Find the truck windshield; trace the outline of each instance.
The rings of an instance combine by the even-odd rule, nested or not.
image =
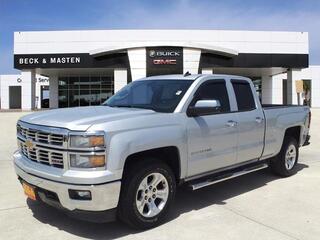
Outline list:
[[[149,109],[153,110],[157,112],[164,112],[169,113],[173,112],[184,95],[192,83],[192,80],[143,80],[141,81],[136,81],[132,82],[123,88],[109,99],[103,103],[103,105],[113,107],[119,107],[140,108]]]

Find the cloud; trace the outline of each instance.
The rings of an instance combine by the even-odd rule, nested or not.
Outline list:
[[[316,63],[320,64],[320,30],[320,18],[318,5],[313,10],[307,3],[307,1],[303,1],[305,5],[300,5],[295,8],[289,8],[277,2],[278,7],[268,6],[264,4],[249,6],[240,3],[244,1],[234,1],[231,5],[229,0],[224,3],[217,1],[203,2],[199,1],[181,0],[179,1],[171,1],[172,4],[162,7],[157,6],[153,7],[147,7],[138,3],[124,5],[122,10],[111,13],[100,19],[97,24],[101,28],[110,28],[114,27],[121,28],[143,28],[166,29],[209,29],[242,30],[257,30],[280,31],[300,31],[309,32],[310,50],[310,62],[314,64]]]

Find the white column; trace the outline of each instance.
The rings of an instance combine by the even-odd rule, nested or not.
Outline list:
[[[187,72],[189,72],[192,74],[198,74],[200,59],[201,54],[201,50],[196,49],[184,48],[183,51],[183,74]]]
[[[5,75],[1,76],[0,77],[0,94],[1,104],[0,102],[1,109],[9,109],[9,84],[7,80]]]
[[[204,74],[213,74],[213,69],[202,69],[201,73]]]
[[[128,55],[130,66],[132,81],[137,80],[137,79],[146,77],[146,48],[139,48],[135,49],[129,49],[128,51]]]
[[[298,102],[298,97],[296,91],[296,83],[294,83],[298,80],[301,80],[301,69],[292,69],[287,71],[287,103],[290,104],[297,104]]]
[[[262,76],[261,88],[262,92],[262,104],[272,104],[272,76]]]
[[[287,74],[277,74],[279,75],[272,76],[272,104],[283,104],[283,79],[285,79],[287,78]]]
[[[126,85],[127,85],[127,69],[114,69],[114,93],[115,93],[120,90],[120,89]]]
[[[22,87],[22,109],[25,110],[33,110],[35,107],[35,82],[36,84],[35,71],[33,70],[23,70],[21,71]]]
[[[262,103],[265,104],[282,104],[283,100],[283,88],[282,90],[283,84],[283,79],[286,78],[285,74],[277,74],[279,75],[271,76],[262,76]]]
[[[59,98],[58,91],[58,77],[56,76],[50,76],[49,79],[49,108],[52,109],[58,108],[58,96]]]

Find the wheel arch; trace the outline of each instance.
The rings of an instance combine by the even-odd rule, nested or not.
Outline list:
[[[181,177],[181,160],[180,153],[178,147],[174,146],[168,146],[164,147],[160,147],[134,153],[128,156],[125,160],[123,174],[124,177],[129,169],[130,171],[130,166],[135,163],[141,159],[145,159],[149,158],[151,162],[153,158],[162,161],[168,165],[174,173],[177,184],[180,181]]]
[[[283,140],[284,143],[285,138],[290,136],[294,138],[297,142],[299,146],[300,145],[301,133],[302,127],[300,126],[294,126],[287,128],[285,131],[284,137]]]

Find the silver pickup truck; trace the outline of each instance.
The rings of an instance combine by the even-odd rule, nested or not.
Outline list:
[[[90,221],[109,221],[117,218],[136,228],[144,229],[156,226],[164,220],[174,199],[177,186],[185,185],[194,190],[228,179],[268,167],[275,173],[284,177],[294,174],[300,147],[309,143],[310,110],[307,106],[261,105],[251,80],[240,76],[222,75],[170,75],[145,78],[130,83],[100,106],[61,109],[39,112],[22,117],[17,124],[18,151],[14,153],[14,162],[15,170],[27,196],[31,199],[43,202],[65,211],[67,214]]]

